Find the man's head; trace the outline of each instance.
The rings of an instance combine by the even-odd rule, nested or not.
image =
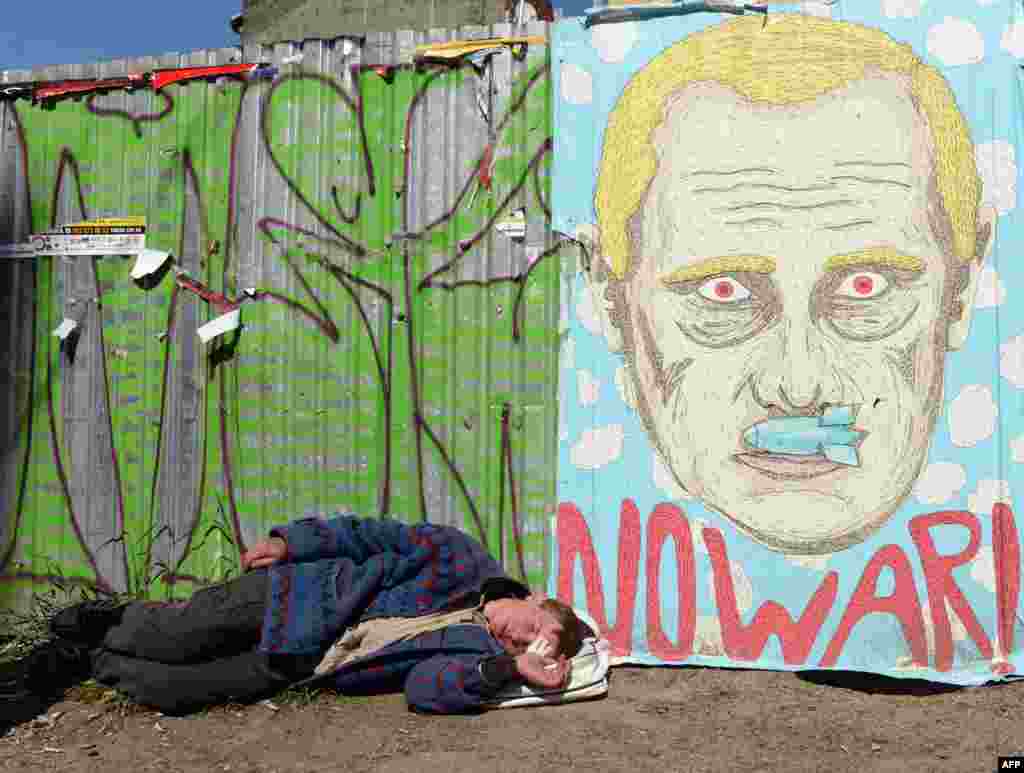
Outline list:
[[[979,209],[980,183],[967,126],[943,77],[879,30],[805,16],[776,16],[763,29],[761,19],[739,19],[694,35],[666,50],[630,81],[608,121],[596,197],[599,238],[588,278],[611,347],[624,353],[637,409],[656,448],[679,483],[766,546],[789,553],[832,553],[861,540],[886,520],[908,494],[922,466],[941,401],[945,352],[964,344],[981,263],[993,240],[994,212]],[[808,421],[837,406],[852,406],[853,426],[808,428]],[[772,433],[773,445],[750,444]]]
[[[578,652],[582,642],[583,630],[582,625],[571,608],[559,600],[532,595],[524,599],[506,598],[488,602],[483,609],[488,620],[492,634],[510,655],[521,655],[537,638],[543,638],[553,646],[553,656],[564,655],[569,659]]]

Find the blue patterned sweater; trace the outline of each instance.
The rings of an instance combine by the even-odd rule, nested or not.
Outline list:
[[[323,655],[347,627],[378,617],[409,617],[476,606],[481,598],[526,597],[530,589],[509,577],[479,542],[455,528],[431,524],[407,525],[391,519],[363,519],[345,514],[332,519],[306,518],[272,530],[270,534],[287,542],[286,560],[269,567],[270,588],[259,650],[270,655]],[[352,694],[404,689],[411,708],[424,712],[453,713],[477,710],[501,688],[483,679],[479,667],[482,660],[505,652],[497,641],[480,625],[454,625],[390,645],[364,658],[344,665],[333,672],[304,679],[299,685],[330,680],[337,689]]]

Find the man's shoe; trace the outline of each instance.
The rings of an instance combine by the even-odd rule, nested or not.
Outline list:
[[[53,704],[62,700],[65,690],[91,677],[91,658],[88,651],[84,646],[60,640],[54,640],[38,645],[27,655],[15,661],[0,664],[0,736],[16,725],[29,720],[48,710]]]
[[[58,638],[36,645],[29,654],[15,661],[4,664],[0,671],[0,697],[10,698],[27,693],[48,695],[62,691],[89,678],[92,671],[92,663],[89,650],[86,646]]]
[[[49,626],[52,633],[59,638],[91,647],[96,647],[101,643],[108,630],[120,623],[127,604],[115,602],[111,600],[95,600],[76,604],[57,613],[51,620]]]
[[[0,685],[0,736],[4,735],[12,728],[45,712],[60,699],[55,696],[45,696],[34,694],[22,685]]]

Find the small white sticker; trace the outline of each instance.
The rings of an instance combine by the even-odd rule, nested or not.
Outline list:
[[[525,210],[520,209],[510,213],[507,219],[501,221],[496,224],[495,229],[512,239],[520,240],[525,238],[527,225],[526,222]]]
[[[197,329],[197,333],[204,343],[206,343],[219,336],[238,328],[240,324],[240,309],[235,309],[212,320]]]

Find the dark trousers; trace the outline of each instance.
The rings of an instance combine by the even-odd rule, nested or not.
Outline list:
[[[259,569],[215,586],[199,590],[186,602],[133,602],[126,607],[121,623],[108,631],[100,648],[93,653],[93,678],[126,694],[139,703],[152,706],[168,714],[184,714],[214,703],[251,701],[269,697],[284,687],[311,674],[321,657],[270,656],[257,652],[266,603],[268,579],[266,569]]]

